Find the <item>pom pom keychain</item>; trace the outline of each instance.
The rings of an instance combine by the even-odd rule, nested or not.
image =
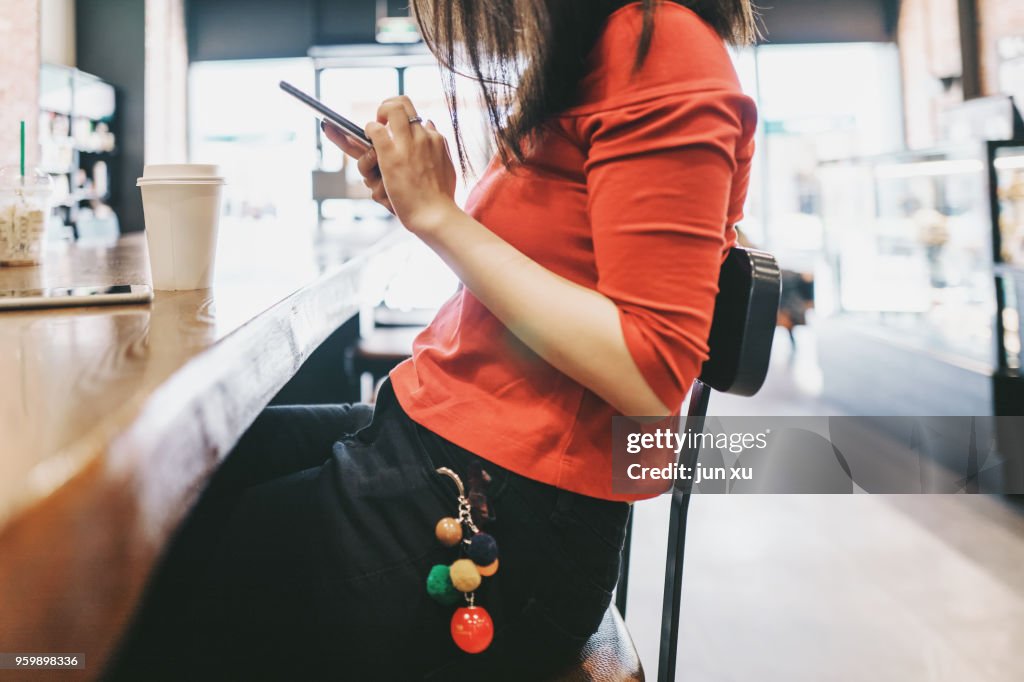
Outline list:
[[[449,566],[434,565],[427,578],[427,591],[429,596],[442,605],[454,606],[462,596],[468,605],[456,610],[451,622],[451,633],[454,643],[461,649],[473,655],[487,649],[494,637],[494,625],[490,615],[483,607],[475,605],[475,591],[481,585],[483,578],[493,576],[499,568],[497,543],[491,535],[480,531],[473,519],[473,506],[458,475],[450,469],[443,467],[436,470],[438,474],[446,476],[454,482],[458,491],[458,517],[444,517],[435,525],[435,535],[441,544],[450,548],[459,547],[461,556]],[[478,500],[484,496],[475,490],[473,494]]]

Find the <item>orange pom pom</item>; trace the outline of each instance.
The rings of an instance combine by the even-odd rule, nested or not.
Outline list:
[[[499,560],[495,559],[494,561],[486,566],[477,566],[477,569],[481,576],[486,577],[490,577],[494,575],[497,571],[499,566]]]

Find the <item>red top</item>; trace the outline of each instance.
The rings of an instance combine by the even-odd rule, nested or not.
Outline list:
[[[510,171],[493,159],[467,201],[466,212],[527,256],[569,280],[598,291],[616,303],[627,346],[640,371],[665,405],[678,409],[705,359],[720,266],[734,240],[748,185],[756,117],[755,104],[742,93],[726,47],[714,30],[690,10],[672,2],[660,5],[650,53],[639,73],[633,70],[642,17],[639,2],[625,6],[610,17],[590,57],[590,69],[582,84],[580,104],[561,114],[527,163]],[[526,477],[586,495],[609,499],[632,499],[611,493],[611,426],[616,412],[609,404],[538,357],[463,287],[443,306],[430,326],[415,339],[413,356],[390,373],[399,403],[414,421],[475,454]]]

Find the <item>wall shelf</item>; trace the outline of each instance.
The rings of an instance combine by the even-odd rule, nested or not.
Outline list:
[[[82,205],[85,201],[102,205],[101,212],[116,226],[117,218],[105,203],[110,197],[109,187],[118,154],[114,134],[116,111],[116,93],[113,86],[94,76],[74,68],[43,63],[40,75],[40,134],[41,168],[53,176],[56,184],[55,207],[63,223],[75,237],[79,236]]]

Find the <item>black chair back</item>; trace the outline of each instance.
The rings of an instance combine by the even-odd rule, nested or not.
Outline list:
[[[775,330],[781,290],[781,271],[774,257],[767,253],[734,246],[724,262],[720,273],[719,288],[709,340],[709,357],[691,391],[686,420],[686,430],[695,434],[703,431],[711,389],[743,396],[752,396],[760,390],[766,378]],[[672,493],[658,672],[658,682],[673,682],[675,678],[686,524],[690,492],[689,486],[678,482]],[[616,604],[621,614],[625,615],[632,519],[630,518],[623,555],[623,567],[616,595]],[[680,454],[680,463],[692,469],[697,463],[699,451],[698,447],[684,449]]]
[[[720,271],[719,288],[709,340],[710,354],[702,369],[699,381],[717,391],[751,397],[759,391],[766,377],[775,329],[781,289],[781,271],[774,257],[764,252],[736,247],[731,250]]]

